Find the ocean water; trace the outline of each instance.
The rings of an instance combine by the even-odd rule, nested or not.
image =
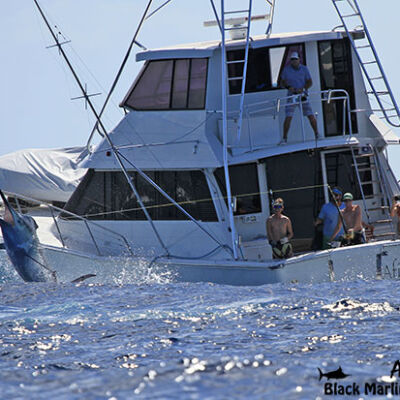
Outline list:
[[[393,366],[400,357],[400,308],[399,281],[357,281],[310,285],[278,284],[255,287],[236,287],[203,283],[177,283],[159,280],[157,276],[145,275],[134,284],[94,285],[87,282],[80,284],[29,284],[21,282],[12,270],[4,252],[0,250],[0,264],[7,272],[0,285],[0,399],[308,399],[333,398],[324,394],[325,376],[320,381],[318,367],[325,373],[341,366],[344,373],[352,375],[342,380],[329,380],[342,384],[371,384],[398,383],[398,372],[390,377]],[[370,398],[361,394],[351,398]],[[371,398],[388,398],[376,395]]]

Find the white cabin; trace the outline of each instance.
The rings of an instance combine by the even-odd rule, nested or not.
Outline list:
[[[398,144],[398,138],[371,108],[359,61],[345,32],[325,31],[265,35],[253,37],[249,48],[243,119],[240,137],[237,128],[241,81],[243,65],[239,63],[228,63],[228,139],[230,180],[234,202],[234,219],[241,259],[263,261],[272,259],[271,250],[266,237],[266,220],[270,214],[270,204],[275,197],[282,197],[285,202],[285,214],[291,218],[294,231],[293,245],[296,253],[313,252],[314,222],[323,204],[329,201],[328,186],[340,186],[344,192],[351,192],[363,211],[363,219],[376,227],[375,241],[393,236],[393,227],[387,216],[390,198],[399,191],[398,184],[388,164],[385,152],[387,144]],[[107,141],[103,139],[83,166],[89,170],[66,206],[66,210],[87,218],[123,235],[130,244],[135,254],[165,255],[165,247],[172,256],[199,258],[207,255],[217,260],[231,258],[229,217],[223,167],[221,93],[221,42],[213,41],[144,51],[137,54],[137,61],[145,61],[142,69],[121,103],[127,114],[109,135],[119,151],[154,225],[149,224],[122,172]],[[287,90],[280,87],[280,75],[294,50],[298,52],[302,62],[310,71],[314,83],[309,92],[309,99],[318,123],[320,138],[316,142],[308,120],[297,109],[291,125],[287,145],[279,145],[282,135]],[[93,246],[84,228],[81,235],[75,233],[83,222],[64,215],[59,222],[62,232],[70,235],[65,244],[87,252]],[[141,169],[191,215],[203,229],[199,227],[139,175],[135,168]],[[229,40],[226,45],[228,62],[243,59],[245,40]],[[363,40],[363,33],[354,32],[353,39]],[[112,238],[104,238],[108,249],[112,248]],[[154,233],[155,228],[164,244],[164,248]]]

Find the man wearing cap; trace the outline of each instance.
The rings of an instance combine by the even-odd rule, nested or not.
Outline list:
[[[282,214],[284,208],[283,199],[278,197],[273,203],[273,214],[267,220],[267,233],[270,245],[271,245],[274,257],[277,258],[288,258],[293,255],[292,246],[289,241],[293,236],[293,231],[291,222],[290,218]]]
[[[314,226],[316,226],[323,223],[323,236],[322,249],[327,249],[331,247],[329,243],[333,240],[340,240],[340,238],[344,233],[343,227],[340,227],[337,233],[333,236],[334,231],[337,226],[339,218],[338,207],[341,211],[345,206],[342,202],[342,192],[340,188],[335,188],[332,190],[333,196],[330,202],[323,205]]]
[[[312,85],[312,81],[310,73],[307,67],[301,64],[299,54],[296,52],[292,52],[291,55],[290,64],[284,68],[281,77],[281,86],[288,89],[287,95],[292,97],[288,99],[285,110],[286,116],[284,123],[282,144],[286,144],[288,133],[294,113],[295,108],[299,106],[299,101],[302,102],[303,115],[308,117],[316,138],[319,136],[318,131],[317,122],[307,98],[308,90]],[[300,96],[293,96],[297,94]]]
[[[362,218],[361,209],[359,205],[353,205],[353,196],[350,192],[343,194],[343,200],[345,204],[345,208],[341,211],[343,216],[344,222],[346,226],[347,233],[344,237],[342,244],[346,245],[350,245],[359,244],[365,243],[365,235],[364,237]],[[342,227],[343,224],[341,219],[339,218],[337,225],[332,235],[331,239],[335,237]]]

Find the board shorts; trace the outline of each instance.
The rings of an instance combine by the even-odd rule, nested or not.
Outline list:
[[[343,246],[350,245],[354,245],[366,243],[365,235],[363,231],[359,231],[361,232],[354,232],[354,236],[353,237],[348,239],[344,238],[343,237],[341,245]]]
[[[288,241],[284,241],[284,244],[280,241],[279,241],[272,244],[272,250],[274,258],[283,259],[291,257],[293,255],[293,251],[291,243]]]
[[[292,97],[288,99],[285,107],[285,111],[286,117],[293,117],[296,107],[300,108],[300,104],[298,100],[298,97]],[[302,99],[306,99],[301,102],[302,104],[303,116],[308,116],[313,115],[313,111],[312,110],[311,105],[307,97],[303,96]]]

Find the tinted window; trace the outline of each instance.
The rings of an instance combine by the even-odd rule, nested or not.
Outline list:
[[[122,172],[106,172],[89,170],[87,174],[65,207],[66,210],[87,218],[97,220],[146,220],[145,216]],[[162,188],[190,214],[197,220],[208,221],[216,221],[217,217],[204,174],[200,171],[158,171],[156,172],[147,172],[148,176]],[[152,219],[157,220],[184,220],[189,219],[173,205],[150,184],[134,171],[129,173],[142,200]],[[63,218],[69,218],[67,214]]]
[[[175,63],[173,84],[172,97],[172,108],[185,108],[187,103],[188,92],[189,74],[189,60],[177,60]]]
[[[168,109],[170,105],[170,98],[173,64],[172,60],[166,61],[155,61],[148,63],[144,71],[134,89],[129,96],[125,104],[134,108],[143,109]]]
[[[143,110],[185,109],[203,109],[205,105],[206,84],[208,59],[203,58],[201,59],[188,59],[166,60],[150,61],[146,65],[136,84],[124,100],[123,105],[134,109]]]
[[[189,99],[188,108],[193,109],[199,109],[204,108],[205,104],[206,83],[207,75],[207,59],[191,59],[190,81],[189,94]]]
[[[296,44],[288,46],[282,46],[270,48],[249,49],[245,93],[264,91],[280,88],[280,76],[285,66],[289,64],[291,53],[295,51],[299,53],[301,62],[305,65],[305,57],[304,44]],[[245,49],[239,49],[227,51],[229,86],[229,90],[230,94],[239,94],[241,90],[244,63],[239,61],[244,60]],[[240,62],[229,63],[229,61],[238,61]]]
[[[261,206],[260,193],[258,181],[257,166],[254,162],[253,164],[248,164],[232,166],[229,167],[230,180],[232,196],[237,198],[235,215],[238,215],[261,212]],[[224,169],[219,167],[215,172],[215,176],[226,202],[227,200]]]

